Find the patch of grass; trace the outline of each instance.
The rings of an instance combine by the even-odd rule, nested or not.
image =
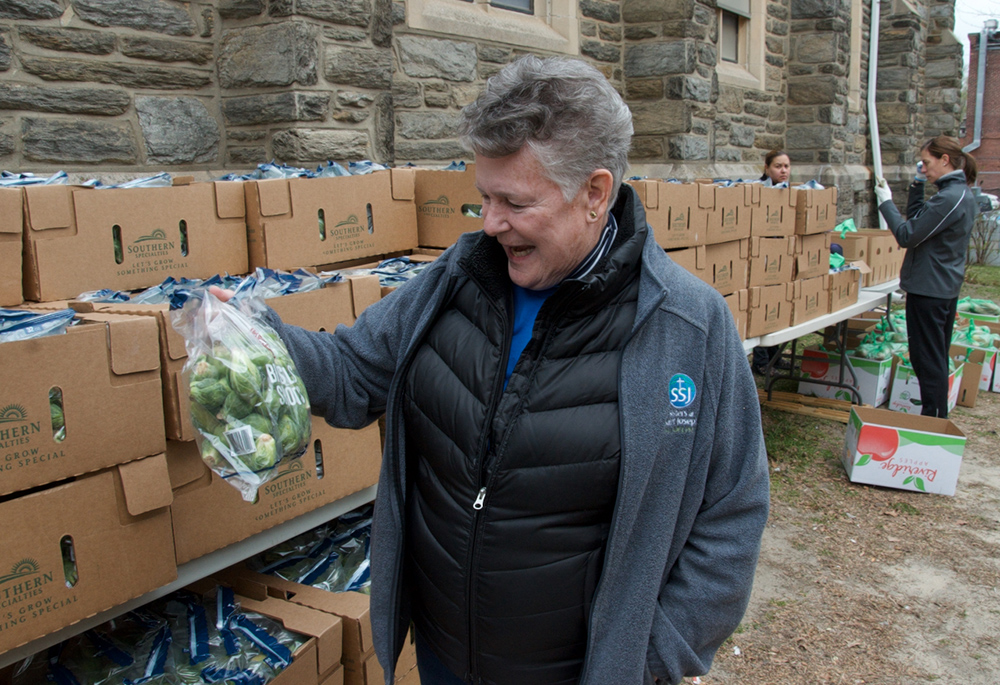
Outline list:
[[[1000,267],[990,266],[969,265],[966,269],[965,281],[961,290],[962,297],[972,297],[980,299],[987,299],[1000,303]]]
[[[890,505],[891,508],[908,515],[919,515],[922,513],[917,508],[905,502],[895,502]]]

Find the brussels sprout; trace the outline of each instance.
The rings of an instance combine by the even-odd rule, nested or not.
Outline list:
[[[275,359],[267,350],[260,348],[255,348],[250,355],[250,361],[260,370],[262,374],[266,374],[266,365],[274,363]]]
[[[253,405],[236,393],[230,393],[225,399],[221,412],[226,416],[235,419],[242,419],[248,415],[253,411]]]
[[[278,436],[282,449],[283,455],[292,455],[297,452],[301,441],[301,431],[294,418],[288,415],[281,417],[278,427]]]
[[[228,395],[231,395],[231,389],[224,379],[207,379],[190,383],[190,397],[193,403],[200,404],[214,413],[218,411],[223,405]]]
[[[254,454],[246,456],[247,464],[252,470],[257,471],[267,469],[273,467],[277,462],[277,445],[275,440],[269,433],[263,433],[256,438],[255,443],[256,450]]]
[[[217,419],[214,413],[196,402],[192,402],[191,407],[191,416],[194,427],[202,433],[214,435],[221,438],[225,429],[224,425]]]
[[[200,449],[202,460],[212,469],[216,471],[229,469],[228,464],[223,456],[208,439],[202,441]]]
[[[267,412],[273,416],[277,416],[281,410],[282,404],[281,398],[275,387],[271,386],[266,391],[263,401],[263,407]]]
[[[262,384],[262,376],[257,366],[252,363],[249,356],[241,350],[233,350],[229,372],[230,385],[234,391],[249,401],[255,402],[261,392]]]
[[[192,367],[191,382],[195,382],[207,379],[219,379],[225,369],[217,362],[205,355],[200,355],[195,361]]]
[[[227,366],[231,358],[231,354],[229,348],[220,342],[214,343],[210,354],[210,358],[220,363],[224,366]]]
[[[257,434],[270,434],[272,431],[272,425],[270,420],[257,413],[251,413],[241,420],[245,424],[251,426]]]
[[[54,438],[58,442],[62,442],[65,438],[65,421],[62,407],[58,404],[54,403],[50,403],[50,412]]]

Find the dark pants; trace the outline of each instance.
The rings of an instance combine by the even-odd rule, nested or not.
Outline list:
[[[763,368],[775,357],[779,354],[779,346],[772,346],[764,347],[758,346],[753,349],[753,365]]]
[[[910,360],[919,384],[921,396],[921,414],[945,418],[948,414],[948,399],[949,351],[956,312],[957,298],[944,299],[906,294],[906,318]]]
[[[465,681],[461,678],[451,673],[435,654],[430,650],[417,631],[416,636],[416,649],[417,665],[421,685],[464,685]]]

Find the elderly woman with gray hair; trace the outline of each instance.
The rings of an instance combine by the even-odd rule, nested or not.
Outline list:
[[[306,382],[313,410],[338,427],[362,427],[386,413],[386,437],[373,528],[371,613],[375,647],[389,684],[411,620],[415,628],[421,682],[524,685],[677,683],[684,676],[706,673],[720,644],[736,628],[746,607],[768,508],[768,481],[757,394],[732,318],[721,296],[672,262],[654,240],[635,192],[622,183],[632,131],[630,110],[600,72],[578,60],[527,57],[515,61],[489,80],[484,93],[463,111],[461,139],[475,153],[477,185],[482,195],[484,230],[465,235],[417,277],[334,333],[307,332],[272,319]]]

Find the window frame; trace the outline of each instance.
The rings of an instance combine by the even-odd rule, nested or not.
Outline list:
[[[530,14],[514,9],[495,7],[487,0],[406,0],[407,27],[454,38],[478,39],[570,55],[580,55],[579,21],[577,17],[579,0],[534,0],[534,13]]]
[[[760,90],[766,90],[765,48],[766,32],[766,0],[750,0],[750,17],[745,17],[733,12],[740,20],[738,51],[742,60],[738,63],[724,61],[721,56],[722,26],[722,14],[731,10],[717,9],[718,35],[716,44],[717,54],[716,72],[720,84]]]

